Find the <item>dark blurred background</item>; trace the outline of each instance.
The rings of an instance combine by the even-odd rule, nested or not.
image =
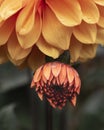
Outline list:
[[[46,124],[47,126],[46,119],[47,121],[46,110],[46,103],[41,101],[40,100],[35,92],[35,89],[30,89],[30,84],[32,77],[32,72],[28,69],[20,70],[14,66],[10,63],[5,63],[7,64],[0,65],[0,130],[46,130]],[[81,92],[77,100],[77,105],[74,109],[70,104],[71,103],[67,103],[66,107],[62,110],[61,111],[57,109],[52,109],[53,117],[53,119],[51,119],[51,115],[50,117],[50,121],[51,120],[53,120],[53,130],[104,130],[104,48],[99,47],[97,54],[97,56],[92,60],[85,63],[80,64],[77,68],[78,71],[80,75],[82,82]]]

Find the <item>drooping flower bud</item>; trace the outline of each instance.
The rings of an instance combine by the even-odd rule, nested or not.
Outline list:
[[[71,102],[74,107],[76,104],[76,96],[80,93],[80,89],[81,83],[79,76],[75,69],[70,66],[63,63],[57,62],[49,62],[42,66],[38,69],[36,71],[33,77],[33,79],[31,85],[32,88],[35,87],[39,97],[40,97],[41,100],[43,100],[44,95],[49,102],[52,107],[62,109],[65,105],[67,101],[67,100]]]

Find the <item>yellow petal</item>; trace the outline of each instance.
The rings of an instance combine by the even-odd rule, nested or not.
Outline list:
[[[54,58],[57,58],[62,52],[62,50],[54,47],[50,45],[44,40],[42,36],[41,36],[39,40],[36,45],[38,46],[38,47],[44,54]]]
[[[55,14],[57,18],[58,18],[61,23],[67,26],[74,26],[80,24],[82,19],[82,14],[80,6],[78,1],[76,0],[71,1],[73,0],[64,0],[61,2],[58,0],[46,0],[46,2]]]
[[[2,2],[0,8],[0,22],[4,21],[5,20],[14,14],[22,8],[27,0],[5,0],[3,1]]]
[[[94,58],[96,54],[97,46],[98,45],[93,44],[95,45],[91,44],[89,45],[83,45],[82,50],[81,48],[80,54],[79,61],[84,62],[87,60]]]
[[[12,18],[7,19],[4,24],[0,27],[0,45],[2,45],[6,43],[14,28],[15,24],[15,22],[16,18],[14,17],[10,17]]]
[[[95,3],[100,5],[103,6],[104,6],[104,0],[94,0]]]
[[[35,70],[40,66],[45,63],[45,55],[35,46],[34,46],[27,60],[28,66],[33,70]]]
[[[47,5],[44,11],[43,21],[43,25],[42,32],[45,39],[49,44],[55,47],[66,50],[67,49],[69,48],[70,38],[72,33],[72,29],[64,26],[61,24],[53,13],[48,7]]]
[[[95,43],[97,33],[97,29],[95,24],[88,24],[84,22],[83,22],[78,26],[77,26],[73,29],[73,33],[74,35],[80,42],[88,44]]]
[[[74,35],[71,39],[71,43],[69,49],[70,54],[71,58],[71,62],[76,62],[78,59],[80,55],[80,50],[81,52],[82,46],[84,44],[82,44],[74,38]]]
[[[6,54],[6,50],[5,46],[0,46],[0,64],[4,63],[8,61],[8,58]]]
[[[17,60],[13,59],[8,55],[9,60],[15,65],[19,67],[20,69],[20,67],[23,68],[21,67],[24,62],[25,62],[25,58],[20,60]]]
[[[25,49],[22,48],[19,44],[18,40],[17,40],[15,32],[13,32],[13,33],[8,41],[7,47],[8,49],[9,55],[10,55],[12,59],[16,60],[20,60],[25,58],[26,57],[27,57],[31,50],[31,48]]]
[[[20,12],[17,18],[16,27],[17,31],[21,33],[22,35],[22,33],[25,34],[29,32],[33,27],[35,18],[35,12],[34,3],[36,3],[32,0],[31,1],[29,5],[24,7]]]
[[[13,58],[9,55],[8,50],[7,50],[6,54],[10,62],[12,62],[14,65],[19,66],[21,64],[22,64],[23,61],[24,63],[24,59],[20,60],[11,59]],[[9,49],[7,47],[6,45],[6,49]]]
[[[98,7],[100,14],[100,18],[98,22],[98,25],[104,28],[104,6],[98,6]]]
[[[41,23],[41,18],[38,12],[35,15],[36,3],[35,5],[33,0],[31,3],[22,10],[17,19],[16,27],[16,31],[17,35],[20,45],[24,48],[28,48],[34,45],[38,39],[40,35],[41,31],[42,21]]]
[[[98,26],[97,28],[97,32],[96,43],[104,45],[104,28],[102,28]]]
[[[83,15],[83,19],[85,22],[93,24],[98,22],[99,18],[99,11],[95,3],[91,0],[79,0],[81,7]]]
[[[85,62],[86,60],[94,58],[95,54],[96,56],[97,45],[95,44],[83,44],[73,37],[72,41],[71,42],[69,50],[71,57],[71,62],[82,61],[80,62]]]

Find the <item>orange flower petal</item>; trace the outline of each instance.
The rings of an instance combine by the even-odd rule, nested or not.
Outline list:
[[[37,69],[33,78],[34,83],[35,82],[38,82],[41,78],[41,71],[43,67],[42,65],[39,69]]]
[[[98,27],[97,32],[96,43],[100,43],[100,44],[104,45],[104,28],[102,28],[98,26],[97,29]]]
[[[67,75],[69,83],[72,83],[74,79],[74,73],[70,67],[68,65],[67,67]]]
[[[64,65],[62,65],[59,77],[60,84],[63,84],[66,78],[66,66]]]
[[[38,97],[39,95],[40,100],[43,100],[43,94],[42,94],[38,92]]]
[[[6,43],[10,36],[14,28],[15,24],[15,22],[16,18],[14,16],[6,20],[4,24],[0,27],[0,45],[2,45]]]
[[[95,3],[91,0],[78,0],[81,6],[82,11],[83,15],[83,19],[85,22],[93,24],[98,22],[99,18],[99,11]]]
[[[56,58],[62,53],[62,50],[56,48],[50,45],[44,40],[42,36],[41,36],[39,40],[38,40],[36,44],[41,51],[45,54],[51,57]]]
[[[104,6],[98,6],[98,7],[100,14],[100,18],[98,22],[98,25],[104,28]]]
[[[5,20],[14,14],[18,11],[25,5],[26,1],[24,0],[18,0],[20,1],[16,0],[6,0],[2,1],[0,8],[0,22],[4,21]]]
[[[57,0],[46,0],[46,2],[55,14],[57,18],[58,18],[61,23],[67,26],[74,26],[80,24],[82,19],[82,14],[80,6],[78,1],[76,0],[73,1],[69,0],[64,0],[61,2],[60,2]]]
[[[0,0],[0,5],[1,5],[4,0]]]
[[[80,53],[79,61],[83,62],[89,59],[91,59],[95,57],[97,48],[98,45],[94,44],[91,44],[87,45],[83,45],[83,46]]]
[[[26,58],[24,57],[28,57],[26,56],[31,52],[31,48],[25,49],[24,49],[20,46],[16,37],[16,36],[15,32],[13,32],[9,40],[8,39],[8,43],[7,46],[9,54],[10,55],[12,59],[16,60],[20,60]]]
[[[43,73],[42,72],[42,77],[43,83],[47,84],[45,83],[47,83],[47,80]]]
[[[82,48],[83,44],[78,41],[74,38],[74,35],[71,39],[71,43],[69,49],[70,54],[71,58],[71,62],[76,62],[78,59],[80,55],[80,52]]]
[[[25,58],[18,60],[12,59],[12,58],[8,53],[8,59],[15,65],[21,68],[20,65],[21,67],[23,63],[24,65],[25,59]]]
[[[52,100],[48,98],[47,99],[53,108],[56,108],[55,104],[53,104]]]
[[[100,5],[103,6],[104,6],[104,0],[94,0],[95,3]]]
[[[75,74],[75,87],[76,89],[80,87],[81,85],[81,81],[79,80],[79,76],[76,76]]]
[[[48,64],[46,64],[43,68],[43,74],[47,80],[49,80],[51,71],[51,67],[49,62]]]
[[[16,29],[17,35],[20,45],[24,48],[28,48],[34,45],[38,39],[40,35],[41,31],[41,28],[42,24],[40,16],[38,12],[36,13],[35,14],[36,9],[36,5],[35,1],[33,1],[21,11],[17,19],[16,25]]]
[[[58,62],[53,62],[51,66],[52,70],[52,74],[56,77],[58,76],[61,70],[61,64],[57,63]]]
[[[76,101],[77,99],[75,95],[71,100],[72,105],[75,106],[76,106]]]
[[[45,56],[35,45],[32,49],[32,50],[30,54],[27,59],[27,63],[29,67],[33,70],[35,70],[41,65],[45,63]]]
[[[47,5],[45,9],[44,9],[43,24],[42,32],[45,39],[49,44],[55,47],[66,50],[67,49],[69,48],[70,40],[72,32],[72,29],[64,26],[61,24],[53,13],[48,7]]]
[[[73,31],[74,36],[81,42],[84,43],[89,44],[94,43],[95,44],[96,37],[97,33],[97,29],[95,24],[88,24],[84,22],[83,21],[80,25],[75,27]]]

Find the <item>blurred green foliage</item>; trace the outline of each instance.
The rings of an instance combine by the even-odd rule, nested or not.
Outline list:
[[[0,65],[0,130],[46,130],[45,123],[46,125],[45,112],[45,103],[40,101],[40,100],[34,90],[35,89],[30,89],[30,83],[32,76],[30,70],[20,70],[15,67],[11,64],[7,63],[8,64]],[[104,57],[98,56],[100,57],[96,57],[94,60],[84,63],[80,64],[77,68],[79,72],[82,82],[81,92],[79,96],[78,97],[77,105],[74,109],[70,104],[71,103],[67,103],[66,107],[61,111],[57,109],[53,109],[53,130],[104,130]]]

